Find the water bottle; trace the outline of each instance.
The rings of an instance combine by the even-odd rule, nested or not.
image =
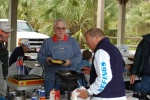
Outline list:
[[[19,59],[20,71],[20,75],[24,75],[24,70],[23,61],[23,57],[20,56]]]
[[[40,92],[40,100],[42,100],[46,98],[45,95],[45,90],[43,86]]]
[[[24,70],[23,61],[23,57],[21,56],[20,55],[17,59],[16,63],[17,71],[17,75],[24,75],[25,74]]]
[[[19,60],[17,60],[16,63],[17,75],[20,75],[20,69]]]
[[[31,100],[38,100],[36,93],[33,93],[32,98],[31,96]]]
[[[39,86],[39,87],[40,88],[36,89],[37,99],[39,100],[40,98],[40,94],[42,87],[43,86]]]
[[[20,75],[25,75],[24,68],[23,63],[22,65],[22,61],[21,60],[20,69]]]

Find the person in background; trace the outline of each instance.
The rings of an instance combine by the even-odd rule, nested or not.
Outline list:
[[[93,63],[92,62],[92,52],[89,50],[84,50],[82,53],[82,60],[87,61],[88,61],[89,64]],[[91,67],[90,65],[89,67]]]
[[[8,72],[8,50],[7,50],[5,45],[4,44],[9,41],[8,40],[10,34],[13,30],[13,28],[12,30],[8,24],[2,24],[4,25],[0,25],[0,68],[1,66],[0,70],[1,68],[0,73],[0,99],[5,98],[6,94],[7,86],[7,84],[5,80],[7,76]]]
[[[89,67],[91,67],[92,57],[92,52],[88,50],[84,50],[82,53],[82,61],[78,64],[76,68],[77,68],[76,71],[78,72],[82,72],[82,68]],[[78,82],[79,82],[82,87],[83,85],[86,89],[88,85],[89,87],[89,77],[91,77],[87,74],[84,74],[85,78],[84,80],[83,78],[83,82],[82,84],[82,79],[79,79]]]
[[[130,70],[131,75],[130,78],[130,83],[133,84],[135,83],[135,79],[137,75],[140,79],[141,78],[140,86],[139,84],[138,87],[140,87],[141,94],[139,98],[139,99],[144,100],[150,100],[147,96],[150,92],[150,34],[147,34],[142,36],[143,38],[139,44],[138,44],[134,58],[134,62]]]
[[[90,71],[90,87],[86,90],[82,89],[78,89],[77,92],[81,93],[78,95],[80,98],[84,98],[84,99],[90,96],[92,96],[91,100],[126,100],[125,92],[125,88],[124,84],[123,75],[124,62],[120,52],[117,47],[110,43],[110,42],[109,38],[105,37],[103,32],[101,29],[97,28],[92,28],[86,32],[85,35],[86,40],[89,47],[92,51],[94,53],[92,61],[91,70],[91,72],[89,69],[85,69],[85,71],[89,73]],[[83,73],[85,73],[84,70]]]
[[[29,60],[32,58],[29,56],[25,56],[25,52],[26,53],[31,50],[29,42],[23,42],[21,45],[21,46],[15,48],[11,54],[9,60],[9,67],[14,63],[16,62],[18,57],[21,56],[23,57],[23,60]]]
[[[38,57],[37,59],[39,63],[43,66],[44,66],[45,70],[44,75],[44,86],[46,91],[46,95],[49,96],[50,91],[54,89],[55,79],[55,73],[59,71],[60,70],[76,70],[76,66],[81,62],[82,58],[82,56],[78,42],[73,38],[69,36],[66,35],[66,28],[67,28],[65,20],[61,19],[58,19],[53,22],[53,28],[54,34],[53,36],[49,38],[44,41],[39,52],[38,53]],[[65,62],[64,64],[60,64],[60,65],[50,63],[49,61],[53,60],[51,59],[57,59],[64,60]],[[57,90],[60,89],[60,83],[61,83],[58,79],[55,86],[56,91]]]
[[[23,57],[23,62],[25,60],[29,60],[32,58],[29,56],[27,56],[24,54],[31,50],[30,45],[30,43],[25,41],[21,43],[21,46],[16,47],[11,54],[9,58],[9,67],[12,68],[10,67],[14,68],[13,64],[17,61],[18,57],[21,57],[19,56]],[[25,75],[29,75],[28,74],[31,69],[32,68],[28,68],[27,66],[24,66],[25,70],[24,68],[25,72]],[[13,73],[9,72],[10,75]],[[10,69],[9,71],[11,71]]]
[[[92,57],[92,52],[88,50],[84,50],[82,53],[82,61],[77,65],[76,69],[77,71],[81,70],[84,66],[91,67]]]

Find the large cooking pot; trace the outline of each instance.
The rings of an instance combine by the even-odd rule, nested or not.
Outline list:
[[[70,100],[70,92],[77,88],[78,85],[77,80],[79,79],[83,79],[84,78],[84,74],[83,73],[79,73],[73,70],[61,70],[56,73],[55,74],[56,78],[55,83],[56,85],[57,79],[61,79],[61,85],[60,90],[63,91],[68,91],[68,100]]]
[[[61,90],[66,91],[68,91],[68,89],[71,91],[75,89],[75,87],[76,89],[78,85],[77,80],[79,79],[83,79],[84,78],[84,74],[83,73],[79,73],[73,70],[62,70],[58,71],[55,75],[57,80],[58,79],[61,79]]]

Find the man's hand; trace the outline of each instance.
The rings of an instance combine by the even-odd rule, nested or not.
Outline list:
[[[68,66],[72,63],[71,62],[70,60],[66,60],[66,63],[63,64],[63,66]]]
[[[47,57],[47,59],[46,60],[48,65],[52,65],[49,61],[53,58]]]
[[[130,78],[130,84],[134,84],[135,80],[136,75],[135,77],[135,75],[131,75]]]
[[[82,73],[87,74],[89,75],[91,71],[91,68],[89,67],[85,66],[81,69]]]
[[[89,97],[89,94],[88,96],[87,90],[83,89],[78,89],[77,92],[81,93],[77,96],[84,99],[85,99]]]

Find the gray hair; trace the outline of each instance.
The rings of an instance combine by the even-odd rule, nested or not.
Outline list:
[[[53,25],[54,26],[55,26],[57,22],[63,22],[66,27],[66,21],[63,19],[62,18],[54,20]]]
[[[92,36],[90,37],[95,37],[96,35],[100,37],[105,35],[104,34],[104,33],[101,29],[97,28],[92,28],[88,30],[85,34],[85,36],[88,35]]]

